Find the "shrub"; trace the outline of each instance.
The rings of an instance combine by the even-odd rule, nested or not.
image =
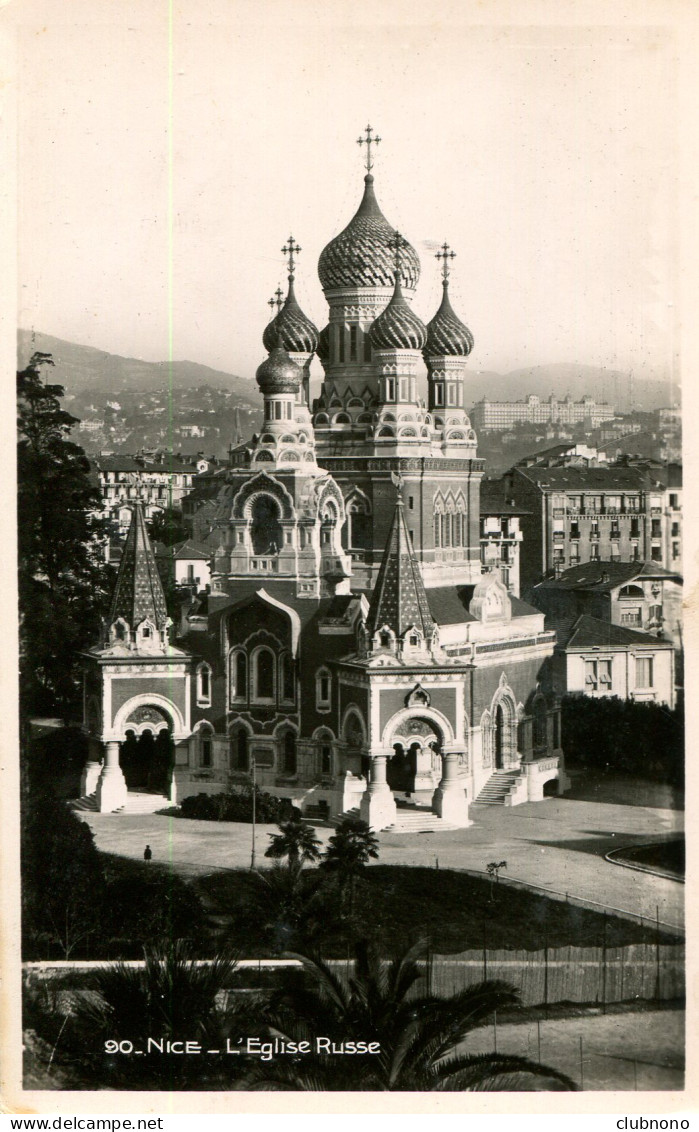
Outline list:
[[[681,787],[684,775],[684,722],[682,710],[652,703],[638,703],[614,697],[595,699],[581,695],[568,695],[562,700],[562,742],[567,757],[571,762],[619,773],[632,775]]]
[[[215,794],[200,794],[184,798],[181,803],[181,815],[188,819],[252,823],[252,805],[253,791],[251,786]],[[255,792],[256,808],[256,821],[266,824],[275,824],[299,818],[301,814],[288,798],[278,798],[257,788]]]

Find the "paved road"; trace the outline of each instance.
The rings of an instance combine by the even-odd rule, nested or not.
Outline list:
[[[655,920],[657,906],[661,921],[670,924],[683,923],[684,886],[677,882],[638,872],[605,861],[607,850],[670,835],[683,828],[683,814],[678,809],[638,804],[638,792],[617,786],[606,793],[628,801],[589,801],[586,797],[556,798],[515,807],[472,807],[473,823],[468,829],[426,834],[381,834],[381,864],[434,865],[437,857],[441,866],[482,871],[492,859],[507,860],[506,876]],[[251,825],[192,821],[159,815],[111,815],[86,812],[79,815],[93,828],[98,849],[140,860],[146,843],[150,843],[155,860],[169,862],[182,875],[199,875],[222,869],[246,867],[250,863]],[[277,827],[257,826],[257,863],[260,868],[272,863],[263,856],[269,836]],[[325,843],[333,830],[318,828],[318,835]]]
[[[535,1061],[539,1060],[539,1034],[541,1042],[541,1062],[566,1073],[580,1086],[585,1090],[681,1090],[684,1086],[684,1036],[685,1016],[683,1011],[654,1010],[650,1011],[591,1016],[562,1020],[541,1020],[538,1035],[536,1022],[497,1025],[497,1052],[525,1056]],[[470,1054],[493,1052],[495,1038],[493,1026],[489,1025],[473,1032],[462,1049]]]

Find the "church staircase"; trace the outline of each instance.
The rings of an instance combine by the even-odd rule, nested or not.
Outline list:
[[[458,829],[458,827],[442,819],[427,806],[397,800],[397,811],[395,823],[379,831],[383,833],[408,833],[415,834],[419,833],[442,832]],[[360,809],[356,807],[341,814],[341,819],[348,817],[360,818]]]
[[[474,804],[479,805],[505,805],[507,799],[516,789],[522,777],[522,770],[499,770],[491,775],[476,798]]]
[[[172,804],[165,795],[143,791],[129,790],[125,806],[113,812],[121,814],[135,815],[142,814],[151,814],[170,807]],[[73,810],[80,812],[97,812],[96,794],[94,793],[71,801],[68,806]]]

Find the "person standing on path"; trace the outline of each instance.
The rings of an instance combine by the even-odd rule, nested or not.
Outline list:
[[[150,861],[152,858],[152,851],[148,843],[145,848],[143,856],[145,861]]]

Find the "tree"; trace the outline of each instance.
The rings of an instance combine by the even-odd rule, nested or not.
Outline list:
[[[371,859],[378,859],[378,840],[366,822],[360,819],[351,817],[345,819],[336,829],[335,834],[330,838],[320,868],[336,874],[343,897],[349,897],[349,919],[353,914],[356,881]]]
[[[223,953],[210,962],[199,963],[193,959],[189,944],[177,939],[160,947],[146,948],[144,966],[136,967],[118,963],[99,970],[91,982],[89,995],[74,996],[74,1003],[60,1025],[50,1001],[43,1010],[35,995],[30,1001],[27,1021],[40,1036],[52,1042],[59,1065],[81,1079],[84,1087],[160,1089],[224,1088],[232,1085],[245,1062],[245,1056],[224,1056],[228,1040],[235,1051],[240,1033],[256,1033],[254,1018],[258,1005],[251,1003],[243,1009],[229,1009],[226,993],[233,980],[237,958]],[[204,1050],[219,1050],[219,1057],[208,1054],[188,1056],[166,1044],[188,1042],[199,1042]]]
[[[160,542],[169,547],[187,539],[188,533],[183,523],[183,518],[181,510],[168,506],[161,511],[156,511],[153,515],[148,526],[150,538],[154,542]]]
[[[490,878],[490,900],[494,900],[493,891],[493,884],[499,884],[499,874],[501,870],[507,868],[507,861],[505,861],[487,863],[486,870]]]
[[[292,1041],[310,1040],[312,1052],[296,1058],[284,1057],[256,1065],[249,1077],[249,1088],[311,1090],[432,1091],[529,1090],[536,1088],[567,1090],[576,1087],[565,1075],[524,1058],[494,1054],[471,1056],[461,1050],[472,1030],[485,1022],[496,1010],[519,1004],[518,991],[502,981],[484,981],[446,999],[413,992],[423,974],[421,963],[427,953],[425,940],[414,945],[393,961],[385,961],[364,941],[357,944],[353,972],[345,981],[321,958],[300,954],[291,956],[301,962],[305,978],[294,980],[271,1000],[266,1017],[272,1033]],[[316,1049],[316,1034],[336,1043],[361,1042],[378,1044],[378,1053],[336,1057]]]
[[[25,369],[17,373],[18,417],[18,557],[20,620],[20,707],[23,720],[36,713],[70,716],[80,705],[80,652],[96,642],[111,594],[114,576],[104,561],[105,522],[98,517],[103,505],[99,489],[90,479],[90,464],[82,449],[70,440],[71,429],[78,421],[61,408],[62,386],[43,384],[43,367],[54,365],[50,355],[36,352]]]
[[[339,927],[336,889],[329,891],[322,875],[316,870],[303,870],[299,864],[291,868],[276,864],[270,869],[250,872],[244,876],[242,892],[232,901],[219,898],[216,909],[219,916],[226,915],[231,925],[228,931],[229,937],[259,954],[259,949],[270,949],[277,955],[289,949],[302,950],[316,947]]]
[[[320,849],[321,841],[316,837],[312,826],[308,825],[297,819],[280,823],[278,827],[282,831],[278,834],[270,834],[270,844],[265,852],[265,856],[276,859],[287,859],[289,869],[293,870],[307,862],[314,862],[320,859],[321,855]]]

